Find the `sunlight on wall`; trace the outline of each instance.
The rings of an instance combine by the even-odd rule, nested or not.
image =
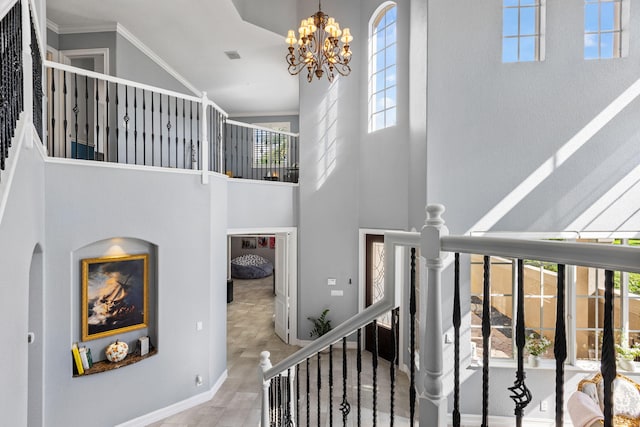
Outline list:
[[[640,95],[640,78],[627,89],[596,116],[559,149],[556,154],[549,158],[530,175],[517,186],[504,198],[493,207],[490,211],[468,230],[466,234],[472,231],[488,231],[531,192],[573,155],[597,133],[634,100]],[[622,182],[628,183],[638,176],[638,172],[634,171],[615,187],[618,194],[622,194],[625,190],[622,186]],[[593,216],[598,212],[602,212],[603,208],[599,210],[589,210],[575,222],[579,224],[588,224],[591,218],[585,214],[590,211]],[[604,201],[598,204],[601,208],[614,194],[603,196]]]
[[[316,127],[317,136],[314,138],[317,142],[317,177],[316,190],[320,189],[334,170],[335,170],[337,158],[337,138],[338,102],[339,83],[340,79],[336,78],[329,88],[327,93],[319,104],[316,114],[319,118]]]

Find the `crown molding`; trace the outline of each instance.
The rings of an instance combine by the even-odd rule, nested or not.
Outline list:
[[[107,32],[112,32],[117,31],[117,24],[106,24],[86,26],[61,26],[51,22],[51,24],[55,25],[58,29],[57,33],[61,35],[72,34],[90,33]],[[47,26],[53,30],[53,28],[49,27],[49,20]]]
[[[136,37],[127,29],[119,23],[116,26],[116,31],[157,64],[187,88],[193,92],[196,96],[201,97],[203,93],[193,85],[151,49]]]
[[[51,30],[57,34],[59,34],[60,30],[59,25],[54,22],[48,19],[46,21],[46,27]]]

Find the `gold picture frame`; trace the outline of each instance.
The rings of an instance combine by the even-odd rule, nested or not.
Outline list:
[[[149,254],[144,254],[123,256],[82,259],[82,341],[87,341],[148,327],[148,276]]]

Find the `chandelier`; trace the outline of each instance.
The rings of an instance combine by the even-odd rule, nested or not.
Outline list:
[[[352,54],[349,45],[353,38],[348,27],[341,30],[338,22],[321,11],[321,4],[319,0],[318,12],[308,18],[301,21],[299,32],[299,39],[296,39],[294,30],[289,30],[286,38],[289,53],[286,57],[288,65],[288,70],[291,75],[298,75],[305,67],[308,71],[307,79],[310,83],[315,75],[319,80],[326,71],[328,80],[333,82],[335,69],[342,76],[350,75],[351,69],[349,65]]]

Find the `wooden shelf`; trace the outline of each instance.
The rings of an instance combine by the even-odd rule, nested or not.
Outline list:
[[[148,354],[141,356],[139,351],[134,352],[129,354],[126,358],[119,362],[111,362],[107,360],[99,361],[94,363],[92,367],[87,370],[85,370],[83,375],[73,374],[73,377],[79,377],[105,372],[116,369],[133,364],[137,363],[157,354],[157,349],[151,348]]]

